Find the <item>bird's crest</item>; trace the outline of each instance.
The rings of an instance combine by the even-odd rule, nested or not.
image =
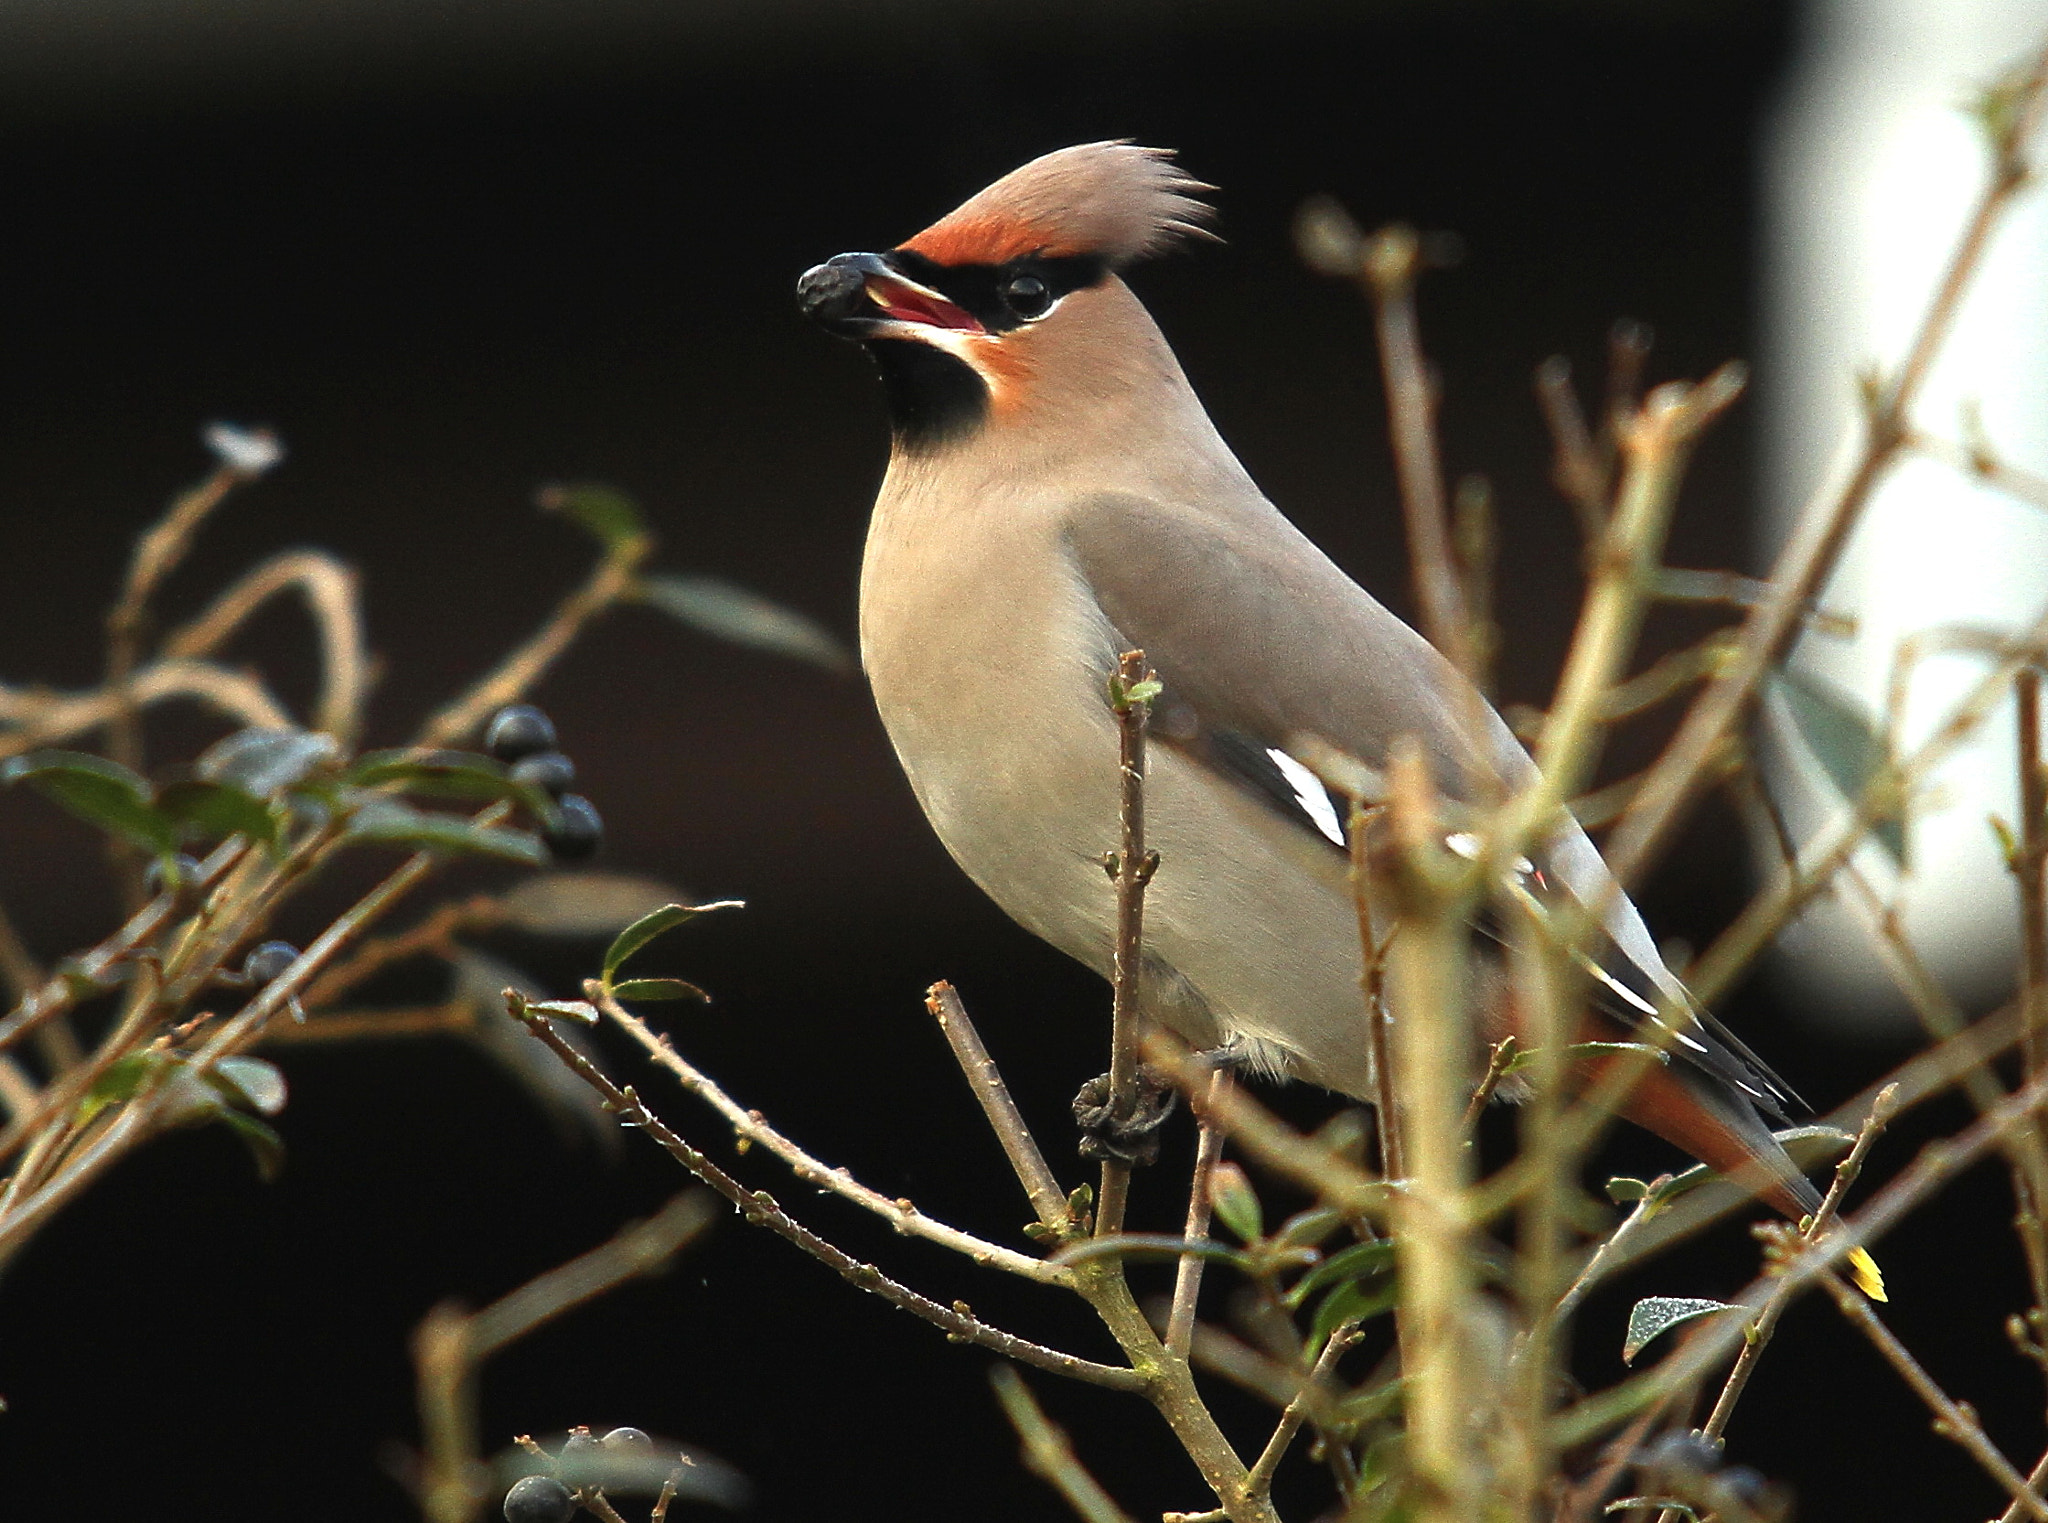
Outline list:
[[[1172,162],[1171,152],[1116,140],[1074,146],[1048,153],[1003,176],[902,246],[942,265],[999,264],[1027,256],[1096,258],[1115,268],[1161,253],[1186,237],[1214,237],[1207,227],[1213,209],[1194,195],[1214,188],[1190,177]]]

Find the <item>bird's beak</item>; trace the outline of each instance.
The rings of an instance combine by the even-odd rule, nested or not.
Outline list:
[[[801,276],[796,290],[803,313],[830,331],[852,338],[887,336],[890,330],[938,329],[979,334],[985,331],[983,324],[967,311],[939,293],[905,276],[881,255],[846,252],[810,269]]]

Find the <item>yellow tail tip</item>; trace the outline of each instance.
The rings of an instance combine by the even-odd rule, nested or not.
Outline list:
[[[1860,1291],[1871,1300],[1880,1303],[1888,1302],[1883,1274],[1871,1255],[1861,1248],[1851,1249],[1846,1260],[1850,1276]]]

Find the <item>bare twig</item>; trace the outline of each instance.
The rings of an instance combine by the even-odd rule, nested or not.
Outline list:
[[[1107,863],[1115,883],[1116,913],[1113,958],[1113,1021],[1108,1105],[1110,1126],[1131,1120],[1136,1113],[1138,1053],[1142,1009],[1144,893],[1159,860],[1145,846],[1144,790],[1149,692],[1157,681],[1141,650],[1124,652],[1111,685],[1111,706],[1117,720],[1120,746],[1120,842],[1114,858]],[[1112,1236],[1122,1231],[1131,1165],[1111,1152],[1103,1156],[1095,1222],[1096,1236]]]
[[[653,548],[653,539],[643,534],[625,534],[607,543],[587,582],[564,599],[544,625],[485,678],[432,717],[420,731],[416,743],[430,747],[451,745],[472,733],[493,711],[520,698],[553,664],[593,618],[632,595],[638,570]]]
[[[1415,283],[1425,263],[1423,241],[1412,227],[1393,225],[1380,230],[1365,240],[1361,274],[1373,300],[1380,358],[1415,588],[1424,634],[1462,671],[1477,680],[1469,614],[1450,535],[1445,489],[1435,426],[1437,388],[1422,351],[1415,305]]]
[[[1829,1270],[1817,1276],[1847,1321],[1863,1333],[1935,1415],[1934,1431],[1958,1443],[2006,1492],[2028,1517],[2048,1523],[2048,1504],[1988,1438],[1972,1408],[1949,1397],[1887,1327],[1867,1301]]]
[[[1855,1217],[1844,1220],[1839,1230],[1809,1245],[1781,1267],[1777,1278],[1766,1276],[1753,1283],[1733,1305],[1758,1313],[1774,1296],[1799,1294],[1857,1247],[1868,1247],[1988,1152],[2000,1147],[2008,1134],[2048,1103],[2048,1075],[2027,1084],[1958,1135],[1927,1144],[1909,1167],[1884,1187]],[[1750,1319],[1738,1316],[1712,1319],[1677,1353],[1647,1373],[1588,1398],[1559,1415],[1558,1441],[1572,1445],[1674,1392],[1687,1388],[1725,1355],[1744,1334]]]
[[[1192,1242],[1207,1236],[1211,1214],[1210,1182],[1223,1149],[1223,1133],[1210,1119],[1216,1094],[1231,1081],[1220,1067],[1210,1078],[1206,1103],[1196,1107],[1198,1146],[1191,1178],[1188,1208],[1182,1236]],[[1183,1359],[1188,1355],[1205,1262],[1204,1256],[1188,1252],[1179,1259],[1165,1342],[1170,1352]]]
[[[165,659],[139,668],[119,683],[73,694],[33,689],[0,688],[0,759],[57,742],[108,723],[121,711],[142,709],[170,699],[193,699],[244,727],[295,728],[293,717],[255,677],[201,660]]]
[[[177,1073],[204,1080],[222,1058],[242,1051],[259,1039],[267,1023],[297,997],[309,979],[376,922],[438,865],[432,854],[418,852],[337,918],[283,971],[234,1016],[220,1024],[197,1051],[188,1055]],[[95,1138],[78,1149],[40,1187],[11,1201],[0,1223],[0,1261],[12,1254],[48,1217],[71,1200],[136,1145],[150,1136],[178,1091],[162,1077],[121,1106]],[[102,1043],[102,1054],[118,1050],[118,1041]],[[138,1001],[136,1015],[146,1015],[150,1004]],[[131,927],[151,913],[152,905],[130,922]]]
[[[138,538],[122,592],[107,616],[107,664],[104,691],[118,696],[107,717],[109,756],[138,771],[143,763],[137,716],[139,699],[128,682],[139,661],[148,614],[147,604],[160,584],[184,558],[199,528],[235,487],[251,479],[253,473],[225,461],[196,486],[175,499],[169,512]]]
[[[424,1442],[419,1498],[431,1523],[469,1523],[484,1502],[487,1471],[478,1458],[475,1382],[479,1366],[492,1354],[550,1320],[634,1278],[657,1272],[713,1223],[717,1208],[709,1191],[695,1190],[676,1196],[655,1217],[629,1225],[607,1243],[539,1277],[473,1315],[451,1301],[434,1307],[416,1330],[413,1342],[419,1412]]]
[[[629,1087],[617,1086],[559,1034],[545,1015],[530,1009],[516,991],[507,991],[508,1009],[579,1078],[597,1092],[622,1125],[641,1130],[688,1171],[728,1200],[752,1224],[763,1226],[833,1270],[851,1284],[925,1320],[959,1341],[973,1343],[1024,1363],[1116,1390],[1142,1390],[1145,1380],[1133,1370],[1100,1364],[1042,1346],[997,1329],[956,1307],[943,1306],[895,1282],[873,1266],[858,1261],[796,1221],[765,1192],[749,1190],[656,1117]]]
[[[1701,1432],[1707,1440],[1719,1442],[1792,1296],[1788,1289],[1770,1299],[1746,1330],[1744,1345]],[[1828,1230],[1850,1185],[1860,1172],[1871,1148],[1891,1117],[1897,1092],[1889,1087],[1879,1093],[1849,1155],[1838,1166],[1823,1202],[1797,1236],[1806,1245],[1819,1240]],[[1678,1512],[1668,1508],[1659,1515],[1658,1523],[1678,1523]],[[1774,1224],[1768,1231],[1780,1231]]]
[[[1315,1404],[1314,1395],[1329,1378],[1342,1356],[1357,1339],[1356,1323],[1345,1323],[1333,1330],[1303,1382],[1301,1389],[1286,1405],[1268,1443],[1254,1462],[1247,1476],[1247,1491],[1262,1496],[1269,1494],[1279,1464]]]
[[[2017,855],[2010,865],[2019,887],[2022,916],[2022,1008],[2026,1031],[2024,1050],[2029,1077],[2048,1071],[2048,772],[2044,772],[2042,749],[2041,673],[2030,665],[2016,676],[2020,824]]]
[[[477,895],[437,906],[418,924],[400,932],[366,941],[351,957],[329,969],[307,989],[303,1002],[309,1012],[328,1008],[371,977],[398,962],[417,955],[449,956],[454,950],[457,935],[489,929],[502,922],[505,913],[501,896]]]
[[[1910,430],[1906,444],[1914,452],[1946,463],[2012,498],[2037,508],[2048,509],[2048,478],[2012,465],[1982,446],[1960,444],[1934,436],[1916,428]]]
[[[1392,1206],[1394,1187],[1312,1137],[1305,1137],[1277,1118],[1239,1085],[1229,1085],[1211,1095],[1208,1090],[1215,1069],[1192,1054],[1184,1042],[1160,1028],[1147,1034],[1143,1050],[1147,1061],[1165,1073],[1206,1119],[1253,1160],[1293,1182],[1351,1219],[1384,1221]]]
[[[1011,1366],[999,1365],[990,1370],[990,1380],[1004,1413],[1019,1436],[1024,1465],[1052,1486],[1086,1523],[1133,1523],[1079,1461],[1064,1430],[1048,1418],[1020,1374]]]
[[[1583,542],[1589,552],[1603,541],[1609,507],[1609,482],[1571,382],[1570,364],[1561,356],[1553,356],[1542,363],[1535,372],[1535,389],[1554,443],[1552,481],[1574,510]]]
[[[901,1234],[932,1242],[964,1255],[976,1262],[1046,1284],[1068,1285],[1072,1276],[1060,1267],[997,1245],[924,1215],[907,1199],[891,1199],[859,1183],[843,1168],[830,1168],[766,1122],[759,1112],[742,1109],[716,1082],[681,1056],[667,1036],[658,1035],[594,983],[588,987],[594,1001],[612,1021],[634,1039],[656,1065],[671,1074],[685,1090],[707,1103],[747,1142],[761,1147],[787,1165],[799,1181],[835,1194],[888,1221]]]
[[[927,990],[926,1006],[938,1023],[1044,1228],[1062,1236],[1073,1229],[1067,1200],[954,987],[943,980]]]
[[[257,609],[285,591],[300,589],[321,638],[322,688],[313,715],[313,727],[349,741],[358,732],[369,680],[369,667],[360,613],[356,572],[330,555],[314,549],[283,552],[255,568],[215,599],[206,611],[164,640],[163,655],[170,658],[194,658],[213,654]]]
[[[1773,595],[1745,620],[1737,655],[1694,704],[1650,776],[1637,806],[1608,843],[1608,864],[1624,888],[1636,882],[1670,838],[1684,807],[1700,792],[1706,763],[1725,736],[1734,732],[1757,695],[1765,674],[1785,656],[1802,629],[1801,615],[1825,586],[1875,487],[1910,437],[1909,414],[1936,356],[1948,336],[1997,225],[2029,177],[2024,153],[2048,103],[2048,48],[2037,54],[2016,91],[1994,151],[1993,171],[1972,212],[1899,369],[1886,379],[1864,421],[1865,442],[1846,479],[1809,502],[1769,577]]]

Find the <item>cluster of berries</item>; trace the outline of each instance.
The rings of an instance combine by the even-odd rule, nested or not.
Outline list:
[[[577,1510],[577,1492],[601,1487],[609,1471],[643,1469],[655,1459],[655,1445],[648,1433],[633,1427],[614,1428],[598,1439],[585,1426],[571,1430],[566,1443],[554,1462],[556,1474],[536,1474],[521,1478],[507,1491],[502,1508],[506,1523],[568,1523]]]
[[[576,769],[569,757],[559,750],[555,725],[543,711],[530,704],[501,707],[493,716],[486,730],[485,748],[493,758],[508,765],[512,778],[543,790],[554,802],[553,819],[543,822],[542,838],[551,855],[560,862],[584,861],[596,852],[604,834],[602,819],[588,798],[568,791],[575,781]]]

